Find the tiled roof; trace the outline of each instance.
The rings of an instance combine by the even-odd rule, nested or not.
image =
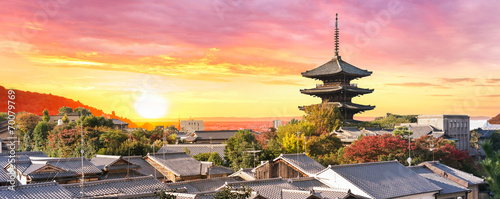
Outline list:
[[[82,165],[81,158],[52,158],[50,159],[37,159],[37,161],[46,161],[46,163],[62,169],[69,172],[80,173],[82,169]],[[91,162],[84,158],[83,161],[83,172],[86,174],[96,174],[101,173],[101,170],[91,163]]]
[[[443,133],[442,130],[436,128],[430,125],[410,125],[410,131],[414,132],[413,133],[411,137],[415,139],[417,139],[423,136],[431,135],[436,138],[442,137],[444,135],[444,131]]]
[[[195,131],[194,134],[195,134],[197,138],[196,140],[201,140],[220,139],[228,139],[233,136],[239,131],[237,130],[222,130],[218,131]]]
[[[343,165],[329,166],[329,168],[366,193],[370,195],[374,198],[392,198],[417,194],[438,191],[442,189],[427,180],[396,161],[385,161],[383,162],[378,162],[366,163]]]
[[[282,189],[281,192],[281,198],[286,198],[303,199],[309,198],[314,195],[309,191],[299,190]]]
[[[10,178],[8,177],[10,177],[8,173],[2,168],[0,168],[0,183],[8,182]]]
[[[375,108],[375,106],[365,105],[358,104],[350,102],[328,102],[324,104],[335,105],[342,109],[343,108],[351,110],[358,110],[360,111],[371,110]]]
[[[429,169],[424,166],[413,166],[408,168],[417,173],[421,176],[425,178],[434,184],[442,188],[440,194],[446,194],[453,193],[466,192],[470,190],[466,188],[465,188],[458,184],[454,182],[440,176],[436,174]]]
[[[270,178],[272,179],[257,180],[253,181],[235,182],[227,183],[226,186],[231,185],[232,185],[237,188],[238,188],[243,185],[244,185],[252,189],[252,191],[258,192],[260,195],[266,198],[273,199],[281,199],[282,190],[285,189],[295,190],[299,190],[301,189],[291,184],[280,178]],[[222,187],[218,189],[218,190],[222,189]]]
[[[338,57],[334,58],[326,63],[312,70],[301,73],[303,74],[301,75],[305,77],[316,78],[324,76],[328,76],[335,75],[341,73],[349,74],[350,75],[362,77],[371,75],[372,72],[358,68],[344,61]]]
[[[113,124],[118,125],[122,125],[129,124],[118,119],[113,119]]]
[[[151,165],[141,156],[123,156],[123,158],[131,162],[140,166],[140,169],[138,169],[138,172],[145,175],[150,175],[158,177],[163,177],[163,174],[162,174],[158,171]]]
[[[85,182],[84,187],[84,195],[93,197],[102,196],[108,196],[128,194],[151,193],[158,191],[162,189],[168,189],[168,187],[152,176],[147,176],[143,177],[125,178],[118,179],[102,180],[89,182]],[[67,184],[61,185],[72,193],[73,197],[80,197],[80,182],[75,184]]]
[[[235,172],[230,168],[222,166],[212,166],[208,168],[209,170],[209,172],[207,174],[213,175],[218,174],[231,174]]]
[[[29,157],[49,157],[42,151],[26,151],[22,152],[16,152],[16,156],[20,156],[21,155]],[[9,153],[0,153],[0,156],[9,156]]]
[[[204,153],[217,152],[222,159],[224,159],[224,149],[226,145],[227,144],[178,144],[176,145],[166,145],[159,150],[158,153],[169,152],[184,152],[185,148],[189,149],[190,155],[194,156],[200,154],[200,153]]]
[[[312,177],[304,177],[302,178],[297,178],[291,179],[292,181],[292,185],[296,186],[304,190],[307,190],[312,191],[314,187],[320,187],[327,188],[329,187],[318,180]]]
[[[17,191],[8,190],[8,186],[4,186],[0,187],[0,199],[45,199],[68,198],[72,198],[72,193],[67,190],[57,183],[55,182],[46,182],[42,183],[38,183],[25,185],[21,185],[15,189]]]
[[[309,157],[306,154],[302,153],[300,154],[281,154],[280,156],[273,160],[274,161],[281,159],[290,164],[299,170],[308,175],[311,176],[325,169],[325,167],[313,159]]]
[[[121,160],[127,162],[129,162],[121,157],[123,156],[107,155],[96,155],[91,161],[96,167],[104,171],[105,170],[107,171],[112,170],[133,169],[140,168],[140,166],[136,164],[132,163],[128,164],[122,164],[118,165],[114,164]]]
[[[100,176],[99,178],[100,180],[109,179],[126,178],[127,178],[127,174],[129,178],[136,177],[147,176],[134,170],[131,170],[127,173],[126,171],[122,172],[107,172],[107,173]]]
[[[222,186],[227,182],[235,182],[242,181],[244,180],[238,177],[221,177],[219,178],[212,178],[199,180],[189,181],[179,182],[175,183],[171,183],[165,184],[171,189],[181,189],[185,188],[186,189],[188,193],[196,193],[200,192],[213,191]]]
[[[462,180],[466,181],[469,185],[483,184],[487,183],[481,178],[477,177],[472,174],[453,168],[443,164],[439,163],[439,161],[431,161],[427,162],[419,164],[422,165],[428,164],[446,173],[446,175],[452,175]]]
[[[350,190],[338,190],[329,188],[319,187],[314,187],[312,193],[313,191],[313,194],[321,198],[326,199],[344,199],[352,195],[350,192]]]
[[[241,169],[235,172],[228,177],[240,177],[248,181],[253,180],[255,180],[255,173],[253,172],[254,168],[241,168]]]
[[[147,158],[150,158],[178,176],[186,176],[201,175],[201,163],[197,160],[183,152],[178,153],[164,153],[148,154]]]
[[[22,172],[26,169],[31,165],[31,160],[28,156],[24,155],[18,155],[20,156],[16,156],[16,165],[18,169]],[[9,163],[9,157],[7,156],[0,156],[0,165],[2,168],[6,168]]]
[[[364,127],[362,131],[369,135],[378,135],[389,134],[393,134],[393,129],[383,129],[379,127]]]
[[[373,91],[373,89],[365,89],[356,87],[348,86],[335,86],[331,87],[323,86],[325,87],[321,87],[309,89],[301,89],[300,92],[304,94],[308,94],[312,95],[321,94],[332,93],[336,92],[345,91],[358,94],[365,94],[372,93]]]

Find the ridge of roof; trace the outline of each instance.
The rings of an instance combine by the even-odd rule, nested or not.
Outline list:
[[[133,181],[145,179],[154,179],[154,176],[150,175],[148,176],[142,176],[126,178],[105,179],[104,180],[90,181],[84,182],[85,185],[95,185],[109,183],[116,182],[120,182]],[[71,184],[63,184],[60,186],[67,187],[72,187],[81,186],[81,183],[73,183]]]

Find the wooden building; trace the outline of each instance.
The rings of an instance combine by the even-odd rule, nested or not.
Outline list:
[[[316,85],[316,88],[306,89],[299,90],[301,93],[321,98],[322,100],[321,104],[332,105],[339,107],[343,117],[348,122],[354,121],[353,116],[354,114],[368,110],[373,110],[375,106],[357,104],[352,102],[352,98],[360,95],[372,93],[373,89],[358,88],[356,84],[351,84],[351,81],[363,77],[370,76],[372,72],[358,68],[342,60],[339,54],[338,39],[339,39],[337,23],[336,21],[335,38],[335,56],[328,62],[320,66],[309,71],[303,72],[301,76],[321,81],[324,83]],[[299,107],[299,109],[304,110],[304,107]]]
[[[313,159],[303,153],[301,154],[282,154],[278,157],[271,161],[267,161],[262,164],[254,169],[254,175],[255,179],[264,179],[275,178],[279,177],[284,178],[310,177],[322,170],[326,168],[325,167]]]

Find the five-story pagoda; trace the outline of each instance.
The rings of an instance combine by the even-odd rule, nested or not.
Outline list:
[[[370,76],[372,72],[358,68],[342,60],[339,54],[339,38],[338,19],[336,15],[335,42],[335,56],[328,62],[312,70],[301,73],[303,77],[311,78],[321,80],[324,84],[318,84],[316,88],[299,90],[302,93],[322,98],[322,104],[332,104],[338,106],[346,122],[352,122],[354,114],[368,110],[373,110],[375,106],[364,105],[352,103],[352,98],[364,94],[372,93],[373,89],[358,88],[356,84],[350,84],[351,80],[368,76]],[[298,107],[302,109],[304,107]]]

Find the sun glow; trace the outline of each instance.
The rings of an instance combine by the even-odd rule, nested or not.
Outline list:
[[[151,93],[145,93],[136,99],[134,106],[136,111],[141,117],[151,119],[160,118],[164,116],[167,112],[168,110],[168,105],[167,100],[163,97],[159,95]]]

